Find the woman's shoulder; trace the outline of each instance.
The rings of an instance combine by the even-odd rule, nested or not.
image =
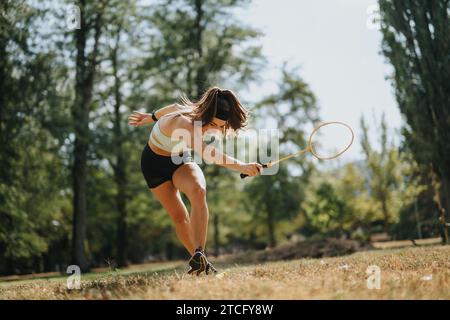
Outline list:
[[[164,116],[163,116],[161,120],[163,120],[161,124],[165,128],[169,131],[169,130],[172,131],[176,129],[182,128],[187,130],[191,130],[193,128],[192,121],[185,115],[181,113],[177,112],[166,115]]]

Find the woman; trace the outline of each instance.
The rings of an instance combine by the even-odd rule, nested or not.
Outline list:
[[[244,163],[203,142],[202,136],[207,132],[225,133],[230,130],[239,130],[246,125],[248,114],[232,91],[214,87],[207,90],[197,102],[191,102],[186,98],[182,98],[182,104],[172,104],[149,114],[134,111],[129,118],[129,126],[140,126],[156,122],[152,129],[148,143],[144,147],[141,158],[141,169],[150,190],[169,214],[175,225],[177,237],[192,256],[189,262],[190,269],[188,273],[198,275],[203,272],[218,272],[207,259],[204,250],[206,242],[208,219],[209,214],[206,198],[206,183],[202,170],[191,158],[189,154],[192,149],[205,160],[209,163],[216,164],[252,176],[256,175],[263,169],[259,163]],[[179,193],[184,193],[190,201],[191,207],[190,217]]]

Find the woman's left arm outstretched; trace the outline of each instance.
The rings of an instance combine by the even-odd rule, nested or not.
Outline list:
[[[128,124],[132,126],[142,126],[154,123],[155,121],[152,116],[152,113],[146,113],[137,111],[133,111],[131,115],[129,116],[128,120]],[[158,119],[165,115],[170,113],[184,110],[188,107],[175,103],[164,107],[153,112],[153,115]]]

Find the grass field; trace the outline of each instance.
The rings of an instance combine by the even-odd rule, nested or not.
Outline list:
[[[0,299],[446,299],[450,299],[450,246],[429,246],[397,249],[375,250],[355,253],[347,256],[318,259],[305,259],[265,263],[256,265],[219,265],[222,272],[216,276],[189,276],[184,273],[185,266],[179,262],[151,264],[134,267],[121,271],[115,271],[82,275],[81,290],[68,290],[66,286],[66,277],[58,277],[46,279],[27,279],[0,282]],[[368,275],[366,271],[369,265],[377,265],[381,272],[381,289],[368,289],[367,284]]]

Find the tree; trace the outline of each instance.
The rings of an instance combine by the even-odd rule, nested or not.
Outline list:
[[[64,94],[66,89],[59,77],[66,72],[53,53],[41,44],[44,38],[39,34],[38,21],[44,17],[44,11],[36,4],[31,5],[24,1],[3,1],[0,6],[0,140],[2,150],[0,154],[0,273],[5,274],[48,270],[66,260],[63,252],[56,260],[50,259],[56,247],[65,240],[65,234],[69,225],[68,218],[67,201],[61,191],[67,191],[66,179],[68,173],[64,165],[64,158],[58,153],[60,140],[64,140],[60,130],[61,122],[65,122],[64,103],[58,104],[59,108],[52,112],[52,108]]]
[[[423,213],[420,222],[411,208],[419,199],[423,204],[426,197],[423,179],[418,173],[418,168],[410,153],[406,150],[399,150],[389,138],[388,131],[383,115],[380,125],[380,146],[375,149],[368,136],[368,129],[365,120],[361,118],[362,135],[361,142],[364,156],[364,160],[346,164],[339,168],[314,173],[311,178],[302,209],[306,217],[305,221],[299,230],[309,237],[318,233],[339,236],[345,235],[356,239],[367,240],[371,232],[377,228],[380,220],[385,232],[403,239],[415,237],[417,233],[415,228],[427,215]],[[400,230],[408,224],[412,218],[414,225],[414,230]],[[411,218],[405,221],[406,214]]]
[[[74,35],[76,55],[75,97],[72,109],[72,114],[74,125],[75,140],[74,145],[74,161],[72,170],[74,199],[73,235],[72,240],[72,247],[73,263],[79,265],[82,270],[88,270],[88,262],[85,255],[86,223],[87,211],[87,178],[88,174],[87,155],[90,139],[89,120],[94,84],[94,80],[98,63],[100,37],[105,26],[104,21],[105,10],[108,4],[106,0],[96,1],[80,0],[77,4],[82,12],[81,19],[81,28],[75,30]],[[88,42],[94,42],[90,51]]]
[[[435,209],[436,204],[433,199],[436,193],[432,186],[433,182],[429,168],[422,168],[415,160],[410,151],[402,150],[402,161],[405,178],[405,190],[403,193],[402,202],[403,204],[400,210],[399,222],[393,228],[396,236],[400,239],[411,239],[432,237],[440,234],[441,228],[439,221],[439,213]]]
[[[247,5],[250,1],[246,0],[229,1],[225,0],[171,0],[161,1],[152,7],[154,11],[151,17],[151,24],[158,31],[149,37],[149,50],[150,54],[143,66],[150,74],[157,72],[159,77],[152,79],[151,86],[152,90],[172,99],[182,92],[193,98],[198,98],[210,85],[229,84],[236,89],[256,78],[258,69],[264,61],[262,57],[260,46],[255,46],[251,41],[262,35],[255,30],[243,25],[233,17],[232,10],[238,7]]]
[[[135,137],[131,133],[125,121],[130,111],[127,102],[128,95],[123,93],[132,64],[136,59],[133,52],[141,49],[135,42],[137,27],[142,18],[138,13],[138,7],[134,1],[127,2],[116,2],[110,10],[115,25],[111,25],[104,33],[105,38],[111,39],[111,43],[105,51],[105,58],[103,62],[103,67],[98,76],[104,84],[98,95],[94,101],[98,106],[95,114],[98,121],[93,121],[98,139],[94,142],[95,158],[107,160],[113,172],[113,179],[116,185],[115,192],[115,205],[113,209],[117,213],[116,222],[115,253],[118,267],[127,266],[127,249],[128,245],[127,236],[127,218],[128,214],[127,205],[131,195],[129,191],[130,187],[130,162],[126,159],[130,159],[132,150],[125,145]],[[130,20],[130,16],[135,17]]]
[[[377,219],[377,208],[376,201],[373,197],[369,196],[370,192],[369,182],[368,184],[367,164],[364,162],[358,162],[354,163],[347,163],[344,167],[339,169],[340,173],[334,173],[338,178],[334,186],[337,194],[345,203],[345,214],[342,218],[341,224],[346,233],[359,233],[358,229],[360,230],[369,229],[371,222]]]
[[[331,233],[336,237],[342,234],[344,230],[343,224],[345,216],[348,215],[347,203],[342,198],[338,196],[334,187],[329,182],[323,181],[314,192],[315,193],[313,198],[309,198],[306,204],[305,209],[308,223],[313,226],[322,234]]]
[[[304,198],[304,190],[313,166],[311,161],[304,157],[298,157],[287,163],[282,163],[277,173],[273,175],[255,177],[246,189],[249,199],[252,204],[254,215],[264,215],[266,220],[268,243],[271,247],[276,245],[276,222],[298,213],[298,209]],[[266,117],[262,120],[269,119],[277,121],[279,133],[279,152],[288,154],[295,152],[306,146],[307,137],[304,126],[309,123],[318,121],[316,98],[308,86],[298,75],[296,69],[290,71],[285,64],[282,70],[282,75],[277,93],[270,95],[259,102],[257,107]],[[301,172],[301,177],[289,174],[290,170]]]
[[[257,176],[245,189],[247,196],[246,200],[249,204],[249,209],[251,210],[254,224],[264,224],[266,229],[264,234],[266,237],[268,246],[273,247],[277,244],[277,224],[284,220],[292,220],[298,213],[299,207],[304,198],[302,190],[300,188],[299,178],[290,176],[288,169],[284,166],[281,166],[276,175]],[[294,230],[288,230],[289,233]]]
[[[429,1],[412,0],[404,1],[380,0],[381,30],[383,35],[382,52],[395,69],[392,78],[397,101],[401,112],[405,117],[407,125],[403,130],[407,142],[415,158],[420,164],[431,165],[433,171],[439,181],[438,198],[438,203],[441,214],[440,218],[445,232],[445,241],[449,243],[446,222],[446,213],[450,212],[450,169],[448,165],[450,157],[450,146],[448,142],[450,138],[450,114],[449,110],[450,100],[450,65],[447,60],[450,51],[449,0]]]
[[[361,140],[361,145],[365,155],[368,172],[368,177],[370,189],[370,196],[377,201],[380,205],[384,223],[384,232],[389,233],[389,226],[394,215],[395,216],[396,207],[393,202],[396,198],[395,193],[399,189],[402,178],[399,163],[399,157],[398,152],[394,147],[392,141],[388,141],[387,125],[383,114],[381,122],[381,136],[380,143],[382,149],[378,152],[373,149],[369,141],[368,128],[362,116],[361,121],[361,126],[363,133]]]

